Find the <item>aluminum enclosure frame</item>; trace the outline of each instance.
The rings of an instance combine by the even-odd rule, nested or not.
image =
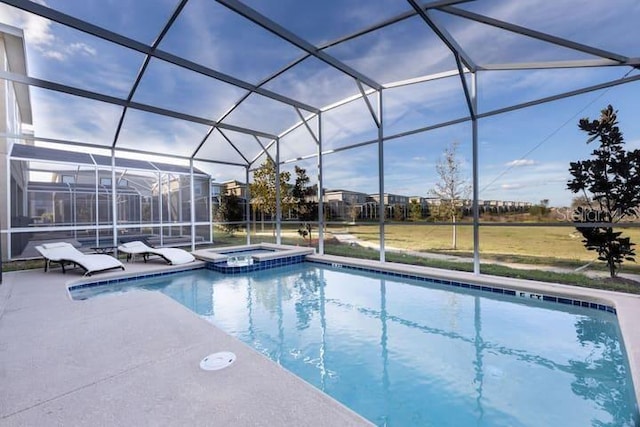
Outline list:
[[[144,60],[126,97],[121,98],[52,81],[25,76],[8,71],[0,71],[0,79],[7,81],[102,102],[123,108],[110,146],[25,135],[1,135],[7,138],[23,139],[84,147],[111,148],[113,181],[115,181],[115,159],[119,151],[147,154],[147,151],[117,146],[125,115],[129,108],[207,126],[208,130],[190,156],[181,158],[189,163],[192,179],[194,161],[245,168],[245,180],[249,184],[249,172],[256,162],[275,147],[276,171],[285,164],[299,160],[316,158],[319,208],[319,252],[324,253],[323,218],[323,156],[376,143],[378,155],[378,185],[380,221],[380,261],[385,261],[384,149],[385,142],[414,134],[467,122],[471,122],[473,210],[474,272],[479,275],[480,267],[479,257],[478,156],[479,120],[486,118],[594,91],[639,81],[640,74],[630,75],[640,67],[640,58],[633,58],[476,13],[459,7],[470,0],[445,0],[425,2],[407,0],[407,11],[320,45],[313,44],[239,0],[216,0],[222,6],[304,52],[302,56],[255,84],[160,49],[161,43],[190,0],[180,0],[152,44],[146,44],[43,5],[26,0],[0,0],[0,2],[142,54]],[[388,27],[416,16],[432,30],[453,55],[457,69],[395,82],[380,82],[328,53],[328,49],[359,37]],[[478,74],[501,70],[523,70],[581,68],[586,67],[621,67],[628,71],[623,78],[485,112],[478,112]],[[215,118],[197,116],[134,101],[134,97],[151,59],[156,59],[222,82],[246,91],[222,116]],[[595,57],[587,60],[533,62],[529,63],[489,64],[473,61],[443,24],[439,23],[433,11],[488,26]],[[455,119],[386,136],[383,111],[385,90],[456,76],[460,78],[460,89],[464,94],[469,114]],[[326,106],[316,106],[265,88],[268,83],[308,58],[314,58],[352,80],[359,93]],[[325,150],[322,128],[323,114],[335,108],[362,99],[377,129],[377,138],[370,140],[353,142],[337,149]],[[253,93],[290,107],[301,119],[279,134],[232,124],[228,118]],[[300,127],[306,127],[316,144],[316,151],[301,158],[287,159],[281,156],[281,139]],[[201,149],[214,133],[219,135],[232,147],[243,161],[239,163],[201,156]],[[243,152],[225,131],[254,136],[259,146],[258,155]],[[281,242],[281,205],[278,197],[276,211],[277,242]],[[192,247],[195,247],[194,208],[192,204],[191,211]],[[308,123],[317,118],[318,128],[315,133]],[[377,98],[376,108],[369,102],[369,95]],[[191,178],[190,195],[194,201],[194,182]],[[280,181],[276,179],[276,194],[280,194]],[[114,242],[118,227],[115,220],[113,226]],[[117,210],[113,204],[113,219]],[[248,203],[245,211],[249,218]],[[268,140],[264,145],[260,138]],[[247,244],[251,238],[247,232]]]

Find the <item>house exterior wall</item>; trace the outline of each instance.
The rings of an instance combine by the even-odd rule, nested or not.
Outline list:
[[[9,156],[14,140],[4,137],[0,137],[0,208],[0,230],[5,231],[0,234],[0,248],[3,260],[7,259],[9,252],[9,239],[6,232],[9,228],[12,220],[11,213],[12,205],[16,214],[24,217],[27,207],[26,182],[28,178],[27,173],[26,162],[9,162]],[[28,90],[25,85],[20,87],[21,95],[17,91],[17,86],[11,81],[5,80],[0,83],[0,134],[17,135],[23,134],[23,120],[31,124],[31,108],[29,103]],[[0,30],[0,69],[14,73],[26,73],[26,62],[22,31],[16,28],[1,25]]]

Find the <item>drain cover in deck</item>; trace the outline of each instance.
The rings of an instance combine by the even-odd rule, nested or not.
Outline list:
[[[219,370],[227,367],[231,365],[236,359],[236,355],[231,352],[218,352],[210,355],[204,358],[200,363],[200,368],[208,371]]]

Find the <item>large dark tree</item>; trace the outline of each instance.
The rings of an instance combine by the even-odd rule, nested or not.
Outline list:
[[[629,237],[622,237],[622,232],[613,230],[614,223],[629,221],[640,203],[640,150],[624,151],[624,139],[618,125],[616,112],[610,104],[606,109],[602,110],[600,119],[591,121],[587,118],[579,120],[579,128],[589,135],[587,144],[598,141],[600,145],[591,152],[592,159],[570,163],[569,171],[573,177],[567,184],[568,189],[583,196],[588,205],[577,207],[574,213],[574,220],[577,230],[584,236],[583,243],[587,249],[598,252],[598,259],[607,263],[611,277],[615,277],[618,268],[626,260],[635,262],[635,251]]]
[[[232,194],[222,194],[220,197],[220,204],[215,214],[215,220],[221,223],[221,227],[229,234],[232,235],[242,227],[240,223],[243,219],[243,213],[242,200],[237,195],[230,193]]]
[[[311,232],[313,228],[312,223],[318,220],[317,216],[318,210],[317,203],[312,200],[312,196],[315,194],[316,188],[309,185],[310,180],[306,173],[306,169],[295,166],[296,180],[291,192],[292,198],[295,204],[295,208],[298,218],[302,223],[298,233],[304,238],[308,238],[311,243]]]

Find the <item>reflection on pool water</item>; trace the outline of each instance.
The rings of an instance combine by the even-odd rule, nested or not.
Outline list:
[[[346,405],[378,425],[489,426],[633,426],[640,423],[625,353],[615,315],[593,309],[520,299],[478,291],[465,291],[369,273],[350,271],[309,263],[231,276],[203,269],[185,273],[127,283],[111,290],[122,291],[134,287],[163,292]],[[107,292],[107,285],[74,291],[76,299]]]

